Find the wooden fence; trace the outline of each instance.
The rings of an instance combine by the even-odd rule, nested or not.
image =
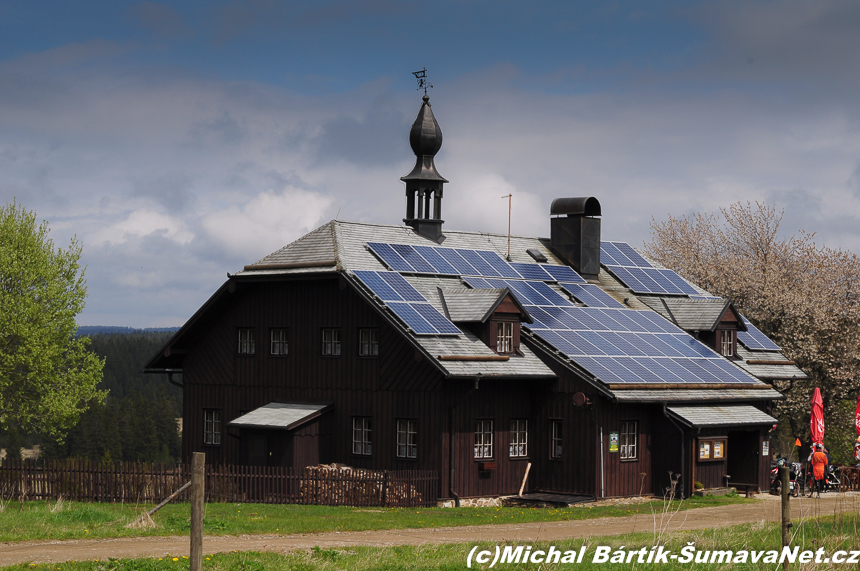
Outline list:
[[[439,476],[437,471],[420,470],[382,471],[320,467],[297,468],[242,466],[206,466],[206,502],[232,502],[390,507],[435,506],[438,496]],[[190,465],[173,465],[138,463],[123,463],[109,464],[78,460],[46,461],[7,462],[0,464],[0,499],[54,500],[60,497],[74,501],[145,503],[159,502],[190,480]],[[176,501],[188,501],[191,492],[183,492]]]

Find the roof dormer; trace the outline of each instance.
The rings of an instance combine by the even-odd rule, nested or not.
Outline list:
[[[467,288],[445,289],[438,288],[439,296],[447,317],[454,323],[468,328],[498,354],[513,355],[520,354],[520,322],[533,323],[531,316],[508,288],[496,289],[471,289]]]

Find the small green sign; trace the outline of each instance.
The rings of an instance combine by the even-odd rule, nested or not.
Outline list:
[[[619,449],[619,432],[609,432],[609,451],[618,453]]]

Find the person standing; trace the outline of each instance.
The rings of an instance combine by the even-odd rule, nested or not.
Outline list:
[[[822,444],[817,444],[811,460],[813,468],[813,474],[818,498],[820,498],[820,494],[824,484],[825,476],[825,470],[828,463],[827,457],[822,450]]]

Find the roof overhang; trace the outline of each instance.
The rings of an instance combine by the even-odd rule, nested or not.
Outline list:
[[[226,426],[236,428],[280,430],[292,430],[299,427],[329,411],[334,407],[332,403],[315,404],[271,402],[239,417],[228,423]]]
[[[717,427],[767,426],[779,423],[776,419],[754,407],[750,405],[704,405],[700,406],[667,406],[668,415],[688,427],[698,428]]]

